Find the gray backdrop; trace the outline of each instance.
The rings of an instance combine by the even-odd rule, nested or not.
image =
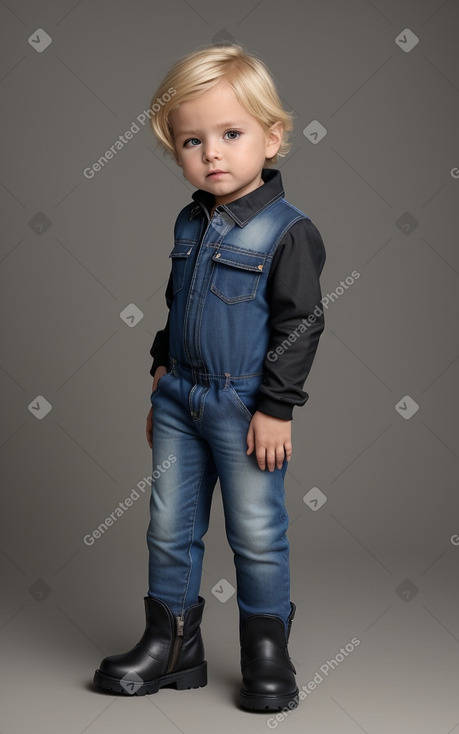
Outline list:
[[[3,324],[0,384],[4,407],[1,431],[2,484],[0,654],[0,734],[153,731],[169,732],[306,731],[316,734],[459,733],[459,593],[458,412],[459,348],[457,336],[459,157],[457,144],[459,75],[458,0],[312,0],[308,2],[173,0],[167,3],[96,0],[12,0],[0,3],[2,34],[1,202],[4,222],[0,268]],[[308,381],[309,403],[293,412],[293,456],[286,478],[291,543],[292,599],[298,607],[289,644],[303,698],[298,710],[278,718],[241,712],[237,707],[240,673],[233,557],[225,538],[219,486],[215,493],[201,591],[207,602],[202,625],[210,676],[207,688],[182,693],[167,688],[148,698],[115,697],[92,690],[92,674],[103,656],[127,650],[143,632],[143,597],[147,589],[148,480],[153,468],[144,430],[151,389],[149,348],[167,316],[165,300],[173,222],[193,191],[173,162],[164,160],[142,115],[160,79],[178,57],[206,42],[234,38],[269,65],[287,109],[296,113],[292,152],[279,163],[288,199],[311,217],[323,236],[328,256],[322,279],[327,325]],[[91,179],[86,172],[122,135],[126,142]],[[98,537],[94,531],[128,497],[132,504]]]

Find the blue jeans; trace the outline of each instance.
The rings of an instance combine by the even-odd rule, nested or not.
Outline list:
[[[171,356],[171,370],[161,377],[151,397],[153,408],[153,467],[149,525],[147,535],[149,554],[149,594],[166,602],[174,615],[180,615],[191,605],[197,603],[201,580],[204,549],[203,537],[208,529],[212,497],[218,477],[220,481],[227,538],[234,555],[236,573],[240,628],[248,615],[256,613],[276,614],[286,623],[291,610],[290,600],[289,542],[287,538],[288,516],[285,506],[284,478],[288,462],[284,460],[282,468],[272,471],[259,469],[255,453],[247,455],[247,431],[255,408],[256,396],[263,377],[262,373],[240,376],[194,373]]]

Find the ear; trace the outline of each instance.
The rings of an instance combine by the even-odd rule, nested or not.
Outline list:
[[[284,129],[283,124],[280,120],[271,126],[269,130],[266,134],[266,140],[265,157],[268,159],[274,157],[277,153],[279,149],[282,142],[283,135]]]

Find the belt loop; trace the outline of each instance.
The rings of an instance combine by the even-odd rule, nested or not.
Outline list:
[[[172,361],[171,369],[171,373],[175,376],[177,376],[176,367],[176,362],[177,362],[175,358],[171,357],[171,363]]]
[[[229,383],[231,375],[230,373],[225,372],[226,379],[225,383],[224,390],[227,390],[229,386]]]

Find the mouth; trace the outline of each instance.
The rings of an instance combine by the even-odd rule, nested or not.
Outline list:
[[[216,170],[210,172],[206,177],[209,178],[214,179],[222,177],[227,174],[226,173],[226,172],[219,170],[216,169]]]

